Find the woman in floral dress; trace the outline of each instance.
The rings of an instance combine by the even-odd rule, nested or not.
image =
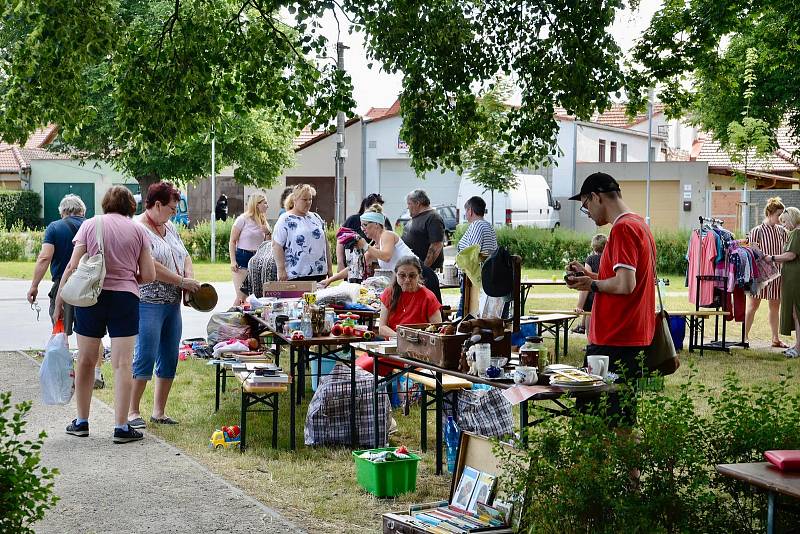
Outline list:
[[[316,190],[308,184],[301,184],[296,186],[286,200],[285,207],[287,211],[280,216],[274,227],[272,242],[274,256],[277,269],[278,281],[292,280],[297,281],[321,281],[332,274],[332,260],[325,233],[325,224],[318,214],[310,211]]]

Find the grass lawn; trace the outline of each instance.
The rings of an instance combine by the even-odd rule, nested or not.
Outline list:
[[[380,514],[394,510],[402,510],[410,504],[448,498],[450,477],[434,475],[434,446],[433,417],[429,416],[429,446],[420,465],[416,492],[393,499],[377,499],[361,490],[356,483],[354,464],[349,450],[337,448],[308,448],[303,445],[303,422],[307,411],[308,399],[298,409],[298,451],[288,452],[288,394],[280,399],[279,450],[271,450],[271,420],[268,414],[250,414],[248,421],[248,451],[244,456],[234,450],[210,450],[208,440],[213,430],[223,425],[238,424],[240,395],[234,381],[229,381],[229,389],[222,397],[219,413],[213,413],[214,393],[214,369],[203,360],[190,359],[179,363],[178,375],[168,404],[168,413],[182,423],[176,427],[156,427],[148,430],[185,451],[212,470],[312,532],[380,532]],[[726,373],[736,371],[745,385],[775,381],[788,370],[797,375],[800,371],[800,360],[787,361],[780,353],[752,350],[729,353],[707,352],[704,357],[682,353],[683,366],[675,375],[665,378],[667,395],[674,392],[687,381],[690,369],[696,369],[696,380],[709,387],[712,392],[718,389]],[[409,416],[403,416],[401,410],[394,411],[400,430],[390,438],[392,445],[404,444],[419,453],[419,407],[413,406]],[[580,337],[572,336],[567,363],[580,363],[585,342]],[[148,388],[143,399],[143,413],[147,419],[151,408],[152,390]],[[95,393],[108,404],[113,404],[113,386]],[[108,385],[112,384],[111,367],[107,362],[104,368]],[[700,402],[697,407],[704,411],[706,403]],[[552,351],[552,340],[547,340]]]

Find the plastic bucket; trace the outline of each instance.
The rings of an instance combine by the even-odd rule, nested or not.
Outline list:
[[[331,373],[335,366],[336,360],[329,358],[323,357],[320,359],[314,359],[310,363],[312,390],[316,391],[318,387],[318,382],[317,371],[320,367],[320,361],[322,362],[320,376],[323,376]]]
[[[686,324],[684,316],[670,316],[668,320],[669,322],[670,333],[674,343],[675,348],[678,352],[683,349],[683,343],[686,332]]]
[[[420,457],[409,452],[410,459],[388,461],[376,463],[359,457],[366,450],[357,450],[352,453],[355,460],[357,481],[362,488],[378,497],[394,497],[404,493],[416,491],[417,467]],[[371,449],[370,452],[389,451],[395,451],[395,447]]]

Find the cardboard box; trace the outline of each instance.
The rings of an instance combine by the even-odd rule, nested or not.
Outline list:
[[[313,281],[276,281],[264,283],[263,290],[263,297],[290,298],[297,298],[302,297],[304,293],[315,292],[317,283]]]
[[[455,468],[455,472],[452,477],[448,502],[452,502],[455,491],[465,466],[469,466],[486,473],[497,476],[501,474],[498,458],[494,454],[492,441],[488,438],[468,432],[462,432]],[[383,534],[426,534],[430,531],[415,525],[408,520],[410,513],[397,512],[384,514],[382,518],[383,528]],[[489,532],[493,534],[509,534],[514,531],[509,527],[475,529],[473,532]],[[417,512],[426,509],[412,505],[409,511]]]

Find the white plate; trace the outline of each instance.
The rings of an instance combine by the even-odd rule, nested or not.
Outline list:
[[[604,382],[582,383],[568,383],[552,382],[552,380],[550,385],[558,387],[569,390],[580,391],[591,390],[604,385]]]

